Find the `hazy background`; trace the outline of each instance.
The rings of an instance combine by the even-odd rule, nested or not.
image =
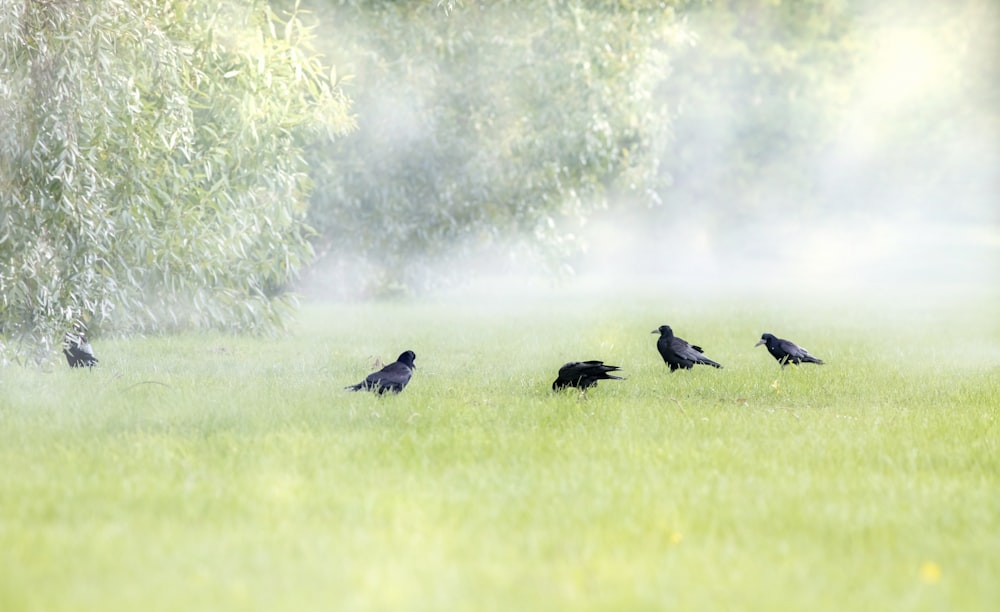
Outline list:
[[[374,4],[313,1],[325,50],[340,71],[354,75],[345,87],[353,101],[360,129],[319,154],[354,177],[320,185],[313,197],[313,222],[323,231],[322,257],[307,277],[306,294],[351,297],[417,292],[508,272],[585,277],[590,284],[649,282],[696,284],[855,287],[883,284],[994,283],[1000,270],[998,72],[1000,13],[995,2],[787,2],[639,3],[631,15],[598,3],[552,2],[539,9],[506,2],[471,2],[388,8]],[[620,58],[594,69],[608,48]],[[538,172],[555,159],[556,181]]]
[[[577,286],[610,295],[623,288],[683,296],[683,290],[730,292],[755,286],[780,299],[822,291],[860,302],[899,286],[945,299],[975,290],[977,303],[995,302],[1000,254],[1000,47],[1000,5],[993,0],[917,1],[642,0],[630,2],[475,0],[315,0],[40,3],[0,0],[0,248],[0,353],[44,362],[69,328],[87,328],[93,336],[212,329],[259,333],[281,329],[295,311],[295,292],[317,299],[358,300],[437,295],[476,286],[520,300],[529,285],[564,294]]]

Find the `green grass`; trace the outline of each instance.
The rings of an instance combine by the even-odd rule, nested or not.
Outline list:
[[[592,301],[553,299],[476,307],[456,299],[403,304],[309,306],[291,336],[275,340],[209,335],[94,342],[102,365],[93,371],[0,368],[0,610],[344,609],[495,610],[613,609],[992,610],[1000,598],[1000,367],[997,296],[986,291],[970,306],[897,301],[890,311],[844,303],[811,310],[758,298],[724,301],[704,295],[698,305],[652,296]],[[382,398],[340,390],[365,376],[375,355],[389,361],[404,349],[416,350],[418,371],[404,394]],[[603,383],[586,397],[548,391],[556,370],[565,360],[599,358],[623,366],[629,381]],[[727,367],[668,374],[649,331],[665,322]],[[790,337],[828,361],[823,367],[780,368],[755,342],[763,330]]]

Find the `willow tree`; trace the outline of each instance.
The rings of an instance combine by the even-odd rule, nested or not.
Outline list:
[[[349,137],[313,152],[316,183],[310,216],[331,259],[350,260],[367,276],[356,281],[367,285],[425,286],[440,281],[431,262],[467,260],[490,251],[509,254],[508,242],[521,241],[521,253],[540,254],[550,262],[575,251],[578,225],[605,203],[609,189],[647,190],[658,173],[656,153],[669,133],[669,110],[653,96],[658,82],[669,73],[668,53],[684,34],[669,2],[597,3],[567,0],[534,3],[505,1],[388,3],[360,0],[333,3],[313,0],[327,22],[337,27],[336,47],[328,52],[351,66],[359,129]]]
[[[48,355],[65,330],[75,325],[122,332],[190,327],[261,331],[279,325],[290,301],[284,289],[311,254],[303,225],[309,187],[302,151],[304,144],[350,130],[349,106],[309,48],[309,33],[295,14],[278,16],[266,3],[229,4],[198,0],[150,3],[133,0],[97,0],[90,2],[31,2],[0,0],[0,189],[0,340],[8,358]]]

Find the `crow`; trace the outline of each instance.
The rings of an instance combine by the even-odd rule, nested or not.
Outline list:
[[[660,337],[657,341],[657,349],[672,373],[679,368],[692,369],[695,364],[709,365],[719,369],[723,366],[705,356],[701,347],[690,344],[686,341],[674,335],[670,325],[663,325],[650,333],[659,333]]]
[[[568,362],[559,369],[558,377],[552,384],[553,392],[570,387],[574,387],[584,390],[592,386],[596,386],[598,380],[625,380],[621,377],[609,374],[610,372],[619,371],[621,367],[610,365],[605,365],[602,361],[592,360],[581,362]]]
[[[381,369],[368,375],[363,381],[355,385],[345,387],[345,390],[356,391],[362,390],[367,391],[373,391],[380,395],[388,391],[399,393],[404,389],[410,380],[415,368],[415,352],[408,350],[400,354],[396,361],[387,365]]]
[[[764,344],[771,355],[780,363],[782,368],[788,363],[799,364],[803,362],[819,364],[823,364],[823,361],[813,356],[805,349],[788,340],[778,338],[772,334],[768,333],[763,333],[761,338],[755,345],[755,347]]]
[[[63,346],[63,351],[70,367],[92,367],[98,363],[98,361],[88,340],[82,333],[67,333],[64,339]]]

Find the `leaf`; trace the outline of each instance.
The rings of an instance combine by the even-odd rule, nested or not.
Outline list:
[[[246,19],[218,19],[219,4],[208,0],[191,0],[185,9],[167,5],[157,13],[138,3],[91,3],[84,19],[79,19],[80,3],[50,3],[43,8],[51,18],[25,21],[0,45],[0,71],[9,87],[0,102],[8,136],[0,140],[0,158],[25,161],[0,165],[0,287],[0,334],[16,328],[29,340],[24,346],[46,346],[63,327],[67,311],[89,321],[92,332],[172,329],[187,326],[265,330],[280,322],[271,307],[247,308],[246,284],[286,284],[292,272],[284,272],[289,252],[304,260],[311,251],[298,229],[306,203],[302,189],[303,155],[295,132],[315,115],[314,108],[323,102],[296,80],[296,71],[315,64],[306,51],[287,54],[287,46],[264,46],[259,59],[268,71],[242,70],[248,59],[218,41],[248,40],[261,33]],[[292,229],[281,236],[263,223],[247,223],[257,215]],[[211,246],[228,237],[230,248],[215,249]],[[295,44],[305,41],[307,30],[299,28]],[[205,309],[189,308],[195,299],[203,301]],[[198,295],[208,281],[215,290]],[[32,69],[49,62],[52,70]],[[266,99],[256,92],[271,88]],[[236,100],[247,100],[242,113]],[[280,248],[265,248],[281,239]]]

